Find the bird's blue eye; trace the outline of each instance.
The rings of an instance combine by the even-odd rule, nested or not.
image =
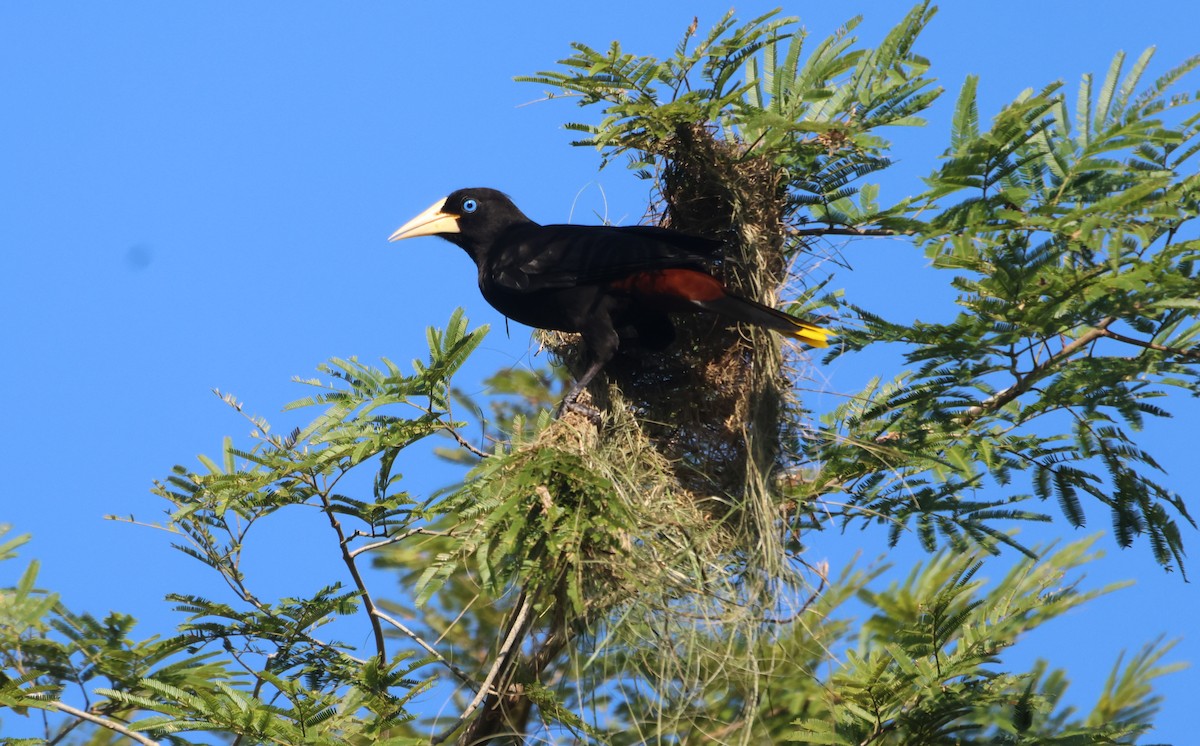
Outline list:
[[[464,213],[474,213],[478,208],[478,204],[476,200],[472,198],[467,198],[462,203],[462,208]]]

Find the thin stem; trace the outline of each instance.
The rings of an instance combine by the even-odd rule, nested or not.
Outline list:
[[[85,721],[84,719],[75,719],[66,723],[54,737],[47,742],[47,746],[54,746],[59,743],[77,727]]]
[[[1105,328],[1101,335],[1115,340],[1140,347],[1182,357],[1194,359],[1200,359],[1200,350],[1194,350],[1175,348],[1162,345],[1157,343],[1135,339],[1112,331]]]
[[[1020,378],[1011,386],[991,396],[979,405],[969,408],[963,415],[963,423],[968,424],[986,413],[995,411],[1032,389],[1037,382],[1054,371],[1060,363],[1066,360],[1080,350],[1103,336],[1108,336],[1107,328],[1116,321],[1116,317],[1108,317],[1100,322],[1097,326],[1086,332]]]
[[[460,445],[462,447],[470,452],[474,455],[482,459],[489,458],[490,454],[476,447],[460,435],[455,428],[446,425],[443,429],[450,433]]]
[[[376,610],[374,614],[410,638],[432,656],[440,663],[444,665],[461,680],[474,690],[482,690],[481,685],[462,669],[449,661],[431,645],[404,624],[381,611]]]
[[[382,665],[386,660],[386,650],[384,634],[378,615],[378,611],[355,562],[355,556],[350,550],[345,533],[329,500],[327,493],[321,492],[321,500],[327,517],[339,540],[338,545],[344,562],[361,597],[371,625],[375,642],[377,657]]]
[[[459,434],[455,428],[448,424],[443,424],[443,429],[449,433],[461,446],[476,456],[482,459],[488,458],[490,454],[476,447]],[[424,413],[431,416],[436,416],[431,407],[421,407],[409,402],[411,406]],[[453,414],[449,402],[447,402],[445,416],[451,421],[453,421]],[[476,413],[482,421],[482,414],[477,411]]]
[[[448,730],[431,740],[431,746],[444,742],[477,710],[492,690],[493,685],[501,672],[507,668],[508,659],[525,633],[528,619],[531,609],[526,592],[522,591],[519,605],[508,634],[503,642],[494,662],[475,696],[468,706]]]
[[[401,541],[415,535],[450,537],[454,534],[451,532],[437,531],[421,528],[414,528],[380,541],[361,546],[349,552],[350,558],[355,558],[362,553],[387,546]],[[358,536],[366,536],[359,532]],[[352,535],[349,539],[357,538]]]
[[[789,235],[806,236],[840,235],[855,236],[893,236],[912,235],[913,231],[896,231],[885,229],[873,229],[827,226],[822,228],[810,228],[806,229],[790,228],[786,231]]]
[[[159,742],[135,732],[116,722],[84,710],[76,708],[59,701],[50,702],[51,706],[64,713],[80,719],[85,720],[118,733],[145,746],[159,746]]]

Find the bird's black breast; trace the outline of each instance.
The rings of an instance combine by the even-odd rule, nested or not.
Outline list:
[[[489,304],[508,318],[531,327],[569,332],[581,332],[606,299],[600,286],[595,285],[570,288],[556,288],[533,290],[515,290],[496,284],[480,285],[482,293]]]

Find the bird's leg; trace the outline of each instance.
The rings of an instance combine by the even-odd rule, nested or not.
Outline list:
[[[558,410],[558,416],[569,409],[588,417],[593,423],[600,424],[600,412],[596,408],[581,404],[577,400],[583,391],[615,354],[620,343],[620,339],[614,326],[608,308],[604,306],[591,307],[585,326],[580,331],[584,347],[590,355],[593,361],[564,398]]]
[[[576,382],[560,403],[556,417],[561,417],[564,412],[568,410],[575,411],[589,418],[594,423],[598,424],[600,420],[600,412],[596,408],[577,402],[579,397],[587,386],[595,377],[603,367],[605,360],[600,359],[595,361]]]

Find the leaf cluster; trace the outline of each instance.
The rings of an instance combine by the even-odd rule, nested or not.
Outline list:
[[[1056,503],[1071,526],[1085,525],[1087,498],[1107,507],[1116,540],[1124,547],[1143,535],[1163,567],[1183,567],[1183,543],[1178,518],[1194,526],[1183,499],[1160,481],[1161,466],[1135,439],[1148,417],[1171,417],[1163,402],[1171,391],[1200,394],[1197,249],[1199,114],[1187,111],[1196,98],[1172,89],[1200,60],[1190,59],[1137,92],[1153,51],[1148,49],[1123,75],[1124,54],[1116,56],[1099,90],[1085,75],[1072,118],[1059,84],[1023,94],[981,129],[974,77],[965,82],[954,113],[951,143],[923,198],[934,216],[919,225],[916,238],[937,269],[952,272],[959,311],[949,322],[894,323],[858,306],[848,306],[865,327],[844,337],[851,351],[887,341],[905,344],[904,360],[917,367],[886,384],[875,383],[825,421],[832,426],[811,455],[830,466],[821,477],[848,494],[852,507],[903,522],[908,511],[892,498],[911,487],[923,508],[933,498],[954,523],[978,510],[990,519],[1037,517],[1008,507],[1031,497]],[[981,501],[969,496],[985,488],[1001,497]],[[1025,491],[1013,479],[1027,474]],[[928,531],[917,531],[930,544]]]
[[[941,93],[925,75],[930,63],[912,50],[918,36],[935,12],[927,2],[915,6],[875,49],[857,48],[853,32],[862,17],[852,18],[832,36],[812,45],[797,19],[772,12],[739,25],[731,10],[704,37],[696,37],[695,23],[667,58],[627,53],[616,41],[604,52],[573,42],[574,55],[559,61],[562,68],[516,79],[549,87],[546,97],[575,96],[581,106],[600,106],[603,116],[598,124],[575,122],[565,126],[587,136],[573,144],[598,148],[604,163],[624,154],[643,178],[658,178],[671,161],[680,130],[697,125],[710,127],[743,158],[763,158],[787,176],[791,219],[800,224],[814,220],[831,227],[901,226],[904,206],[879,207],[877,185],[856,186],[855,182],[888,166],[888,141],[879,134],[881,127],[923,125],[920,115]]]
[[[84,695],[84,708],[96,718],[127,725],[138,711],[127,699],[152,695],[157,687],[169,687],[202,695],[214,693],[220,687],[242,683],[237,671],[231,670],[212,654],[190,651],[182,639],[133,638],[134,618],[116,611],[102,618],[72,612],[61,603],[58,596],[37,587],[38,562],[30,562],[14,587],[0,590],[0,706],[21,717],[31,717],[31,711],[64,712],[69,706],[64,700],[77,691]],[[27,536],[7,537],[8,526],[0,526],[0,561],[15,560],[17,547],[29,540]],[[72,719],[48,732],[46,740],[61,740],[82,722]]]
[[[394,466],[401,451],[434,434],[455,434],[449,380],[483,339],[486,329],[470,331],[460,311],[455,313],[444,330],[430,329],[428,361],[414,361],[411,375],[386,359],[381,369],[338,358],[320,369],[332,379],[303,381],[321,392],[294,403],[289,408],[320,407],[323,411],[304,427],[277,436],[264,418],[249,416],[256,446],[238,449],[227,438],[220,459],[201,457],[204,473],[180,467],[152,490],[170,504],[165,528],[176,540],[175,546],[213,571],[231,593],[229,602],[181,592],[167,597],[185,617],[177,635],[167,640],[131,641],[132,618],[116,613],[103,620],[69,614],[52,595],[36,592],[34,564],[11,594],[7,594],[3,667],[17,674],[5,677],[2,704],[23,711],[33,707],[70,714],[63,733],[87,721],[150,743],[157,739],[186,744],[185,732],[227,732],[256,743],[412,743],[408,702],[432,684],[427,649],[390,649],[382,625],[398,622],[380,611],[365,582],[358,558],[393,543],[429,532],[429,514],[402,489]],[[308,596],[269,600],[255,589],[243,566],[251,530],[281,511],[314,511],[325,519],[349,579],[319,584]],[[353,616],[366,617],[374,654],[359,658],[354,647],[325,636],[325,628]],[[70,684],[85,698],[81,708],[59,699]],[[226,394],[223,400],[241,414],[242,404]],[[372,469],[369,481],[358,475]]]
[[[979,578],[983,555],[975,551],[962,556],[942,552],[885,590],[860,589],[859,596],[872,612],[838,668],[828,675],[823,692],[803,704],[807,711],[788,736],[790,741],[809,744],[952,744],[959,743],[1070,744],[1130,742],[1147,729],[1147,717],[1161,701],[1150,694],[1147,683],[1180,667],[1158,665],[1171,646],[1149,645],[1124,667],[1118,660],[1093,711],[1082,717],[1062,702],[1066,684],[1064,673],[1040,659],[1025,673],[1002,671],[1004,651],[1025,633],[1102,594],[1115,590],[1118,585],[1083,593],[1070,578],[1074,570],[1089,560],[1088,550],[1095,538],[1073,543],[1036,561],[1026,558],[988,589]]]

